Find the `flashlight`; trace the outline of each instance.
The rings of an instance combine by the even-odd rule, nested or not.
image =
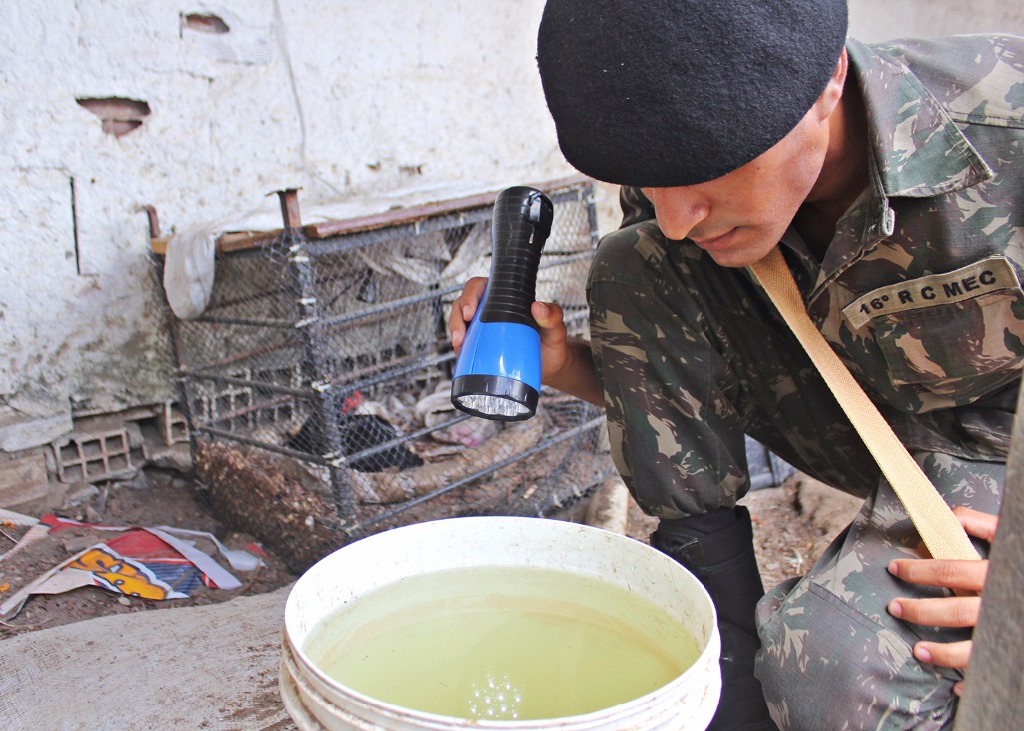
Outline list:
[[[517,186],[502,191],[494,202],[492,217],[492,258],[489,279],[481,302],[469,325],[453,374],[451,401],[457,408],[469,414],[494,420],[513,421],[528,419],[535,414],[541,385],[540,335],[529,309],[535,299],[536,278],[543,246],[550,233],[553,216],[553,203],[543,192],[529,187]]]

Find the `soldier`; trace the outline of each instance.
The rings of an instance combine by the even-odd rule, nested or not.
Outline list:
[[[689,0],[548,0],[539,31],[537,64],[562,151],[569,163],[594,178],[621,185],[622,227],[601,240],[588,278],[591,342],[568,342],[559,306],[544,302],[532,306],[542,333],[544,383],[605,406],[615,462],[640,507],[661,520],[650,542],[698,575],[715,601],[723,640],[723,695],[713,729],[945,728],[951,725],[980,599],[952,597],[947,588],[982,588],[985,564],[961,566],[956,580],[941,561],[917,561],[919,538],[899,501],[802,348],[747,268],[778,245],[795,278],[811,318],[887,419],[948,504],[968,508],[960,517],[984,553],[996,527],[1024,351],[1024,39],[1002,34],[866,45],[847,38],[846,0]],[[805,473],[865,500],[861,512],[806,575],[763,593],[752,546],[749,514],[735,503],[749,489],[743,434],[750,435]],[[457,348],[482,292],[482,280],[472,280],[457,301],[449,325]]]

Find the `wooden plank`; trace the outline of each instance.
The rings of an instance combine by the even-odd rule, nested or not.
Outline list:
[[[230,232],[220,235],[216,241],[216,250],[218,254],[241,250],[256,248],[264,243],[275,239],[281,234],[282,228],[264,232]],[[151,237],[151,252],[158,256],[166,256],[167,248],[170,237]]]
[[[1024,628],[1019,618],[1024,603],[1024,520],[1024,409],[1024,388],[1018,401],[1006,475],[1006,482],[998,530],[990,554],[990,563],[980,619],[974,633],[974,645],[965,684],[965,693],[958,710],[955,725],[956,731],[974,731],[1022,728],[1024,716]]]
[[[500,189],[469,196],[397,208],[368,215],[309,224],[301,227],[303,234],[311,239],[319,239],[417,222],[436,216],[493,204]],[[278,237],[284,229],[275,229],[261,232],[228,232],[217,238],[216,247],[218,254],[255,248]],[[592,180],[580,174],[559,179],[529,185],[545,192],[550,192],[589,182]],[[166,255],[168,237],[153,236],[151,240],[151,250],[158,256]],[[296,199],[291,202],[295,207],[294,220],[298,221],[298,203]]]
[[[310,238],[320,239],[342,234],[347,234],[422,221],[430,217],[494,204],[498,191],[447,201],[442,201],[395,209],[375,214],[348,219],[312,224],[303,229]]]
[[[353,233],[385,227],[412,223],[432,217],[485,206],[492,205],[501,190],[495,190],[473,195],[394,209],[379,213],[342,220],[311,224],[302,229],[311,238],[325,238],[336,235]],[[578,174],[564,178],[527,185],[546,192],[550,192],[589,182],[590,178]]]

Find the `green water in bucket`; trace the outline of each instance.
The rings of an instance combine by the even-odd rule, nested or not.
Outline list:
[[[386,703],[451,717],[488,720],[528,720],[566,717],[599,710],[644,696],[681,675],[699,656],[698,644],[690,632],[661,608],[622,587],[589,576],[550,569],[489,566],[438,571],[406,578],[375,590],[327,615],[309,634],[303,649],[317,667],[340,683]]]

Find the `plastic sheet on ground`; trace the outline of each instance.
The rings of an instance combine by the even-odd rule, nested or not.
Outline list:
[[[234,569],[249,571],[259,566],[259,559],[248,552],[228,549],[210,533],[167,527],[102,526],[46,515],[39,522],[52,533],[72,528],[87,528],[112,533],[111,537],[88,547],[45,572],[0,604],[0,618],[9,619],[17,615],[26,601],[33,595],[62,593],[83,586],[98,586],[115,593],[157,600],[188,598],[200,585],[223,589],[234,589],[241,586],[239,580],[206,552],[197,547],[198,542],[205,542],[222,555]]]

